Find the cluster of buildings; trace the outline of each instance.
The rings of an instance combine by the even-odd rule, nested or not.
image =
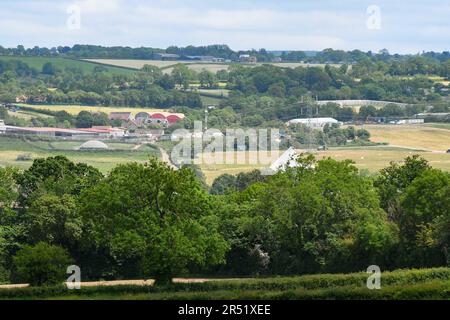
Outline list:
[[[155,125],[161,127],[168,127],[177,123],[185,118],[185,115],[180,113],[154,112],[155,113],[147,112],[138,112],[135,116],[130,112],[113,112],[109,114],[109,119],[112,121],[121,121],[122,127],[126,128],[129,130],[133,130],[151,127]]]
[[[229,63],[233,60],[223,58],[205,55],[183,55],[167,53],[158,53],[154,55],[155,59],[163,61],[196,61],[210,63]],[[257,63],[257,57],[247,54],[240,54],[238,61],[244,63]]]
[[[59,137],[79,139],[95,139],[99,140],[106,139],[118,139],[126,137],[143,138],[153,140],[159,140],[164,134],[164,128],[170,126],[185,118],[184,114],[177,113],[157,112],[153,113],[145,112],[138,112],[135,117],[131,112],[113,112],[108,115],[111,121],[116,120],[120,122],[120,127],[104,126],[94,126],[91,128],[70,128],[38,127],[27,127],[11,126],[5,125],[4,121],[0,119],[0,134],[23,135],[31,135],[51,137]]]

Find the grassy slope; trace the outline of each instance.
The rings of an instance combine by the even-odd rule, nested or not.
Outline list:
[[[118,164],[130,162],[134,161],[139,162],[145,162],[151,156],[161,157],[158,149],[150,146],[144,146],[136,150],[131,150],[135,145],[131,144],[113,143],[105,142],[114,150],[96,151],[78,151],[73,149],[79,146],[84,142],[80,141],[32,141],[13,138],[0,137],[0,166],[13,166],[25,169],[32,165],[32,161],[17,161],[17,156],[23,154],[31,154],[33,159],[43,157],[63,155],[75,162],[82,162],[93,166],[106,173]]]
[[[86,72],[92,72],[96,66],[99,66],[100,64],[93,63],[85,61],[68,59],[56,57],[20,57],[4,56],[0,56],[0,60],[7,61],[21,61],[27,64],[31,67],[39,71],[41,71],[44,64],[50,62],[54,64],[57,68],[63,69],[67,67],[73,67],[80,68]],[[135,72],[135,71],[128,69],[115,66],[104,66],[108,71],[119,74],[129,74]]]

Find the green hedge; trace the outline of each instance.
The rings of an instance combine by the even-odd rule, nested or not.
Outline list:
[[[150,294],[164,298],[176,298],[180,295],[185,299],[184,295],[197,300],[196,296],[215,297],[220,298],[222,292],[224,296],[236,297],[236,299],[246,298],[245,294],[254,295],[261,298],[280,299],[309,299],[336,298],[341,299],[348,298],[353,299],[358,297],[383,298],[388,299],[397,295],[420,298],[422,295],[428,297],[435,295],[441,298],[450,292],[450,268],[437,268],[433,269],[403,270],[382,273],[381,284],[383,290],[367,290],[366,285],[368,274],[364,273],[348,274],[329,274],[259,279],[224,281],[217,281],[202,283],[176,283],[166,287],[136,286],[131,285],[87,287],[77,290],[68,290],[64,285],[53,287],[33,287],[9,289],[0,289],[0,299],[45,298],[61,296],[79,296],[114,295],[129,295]]]

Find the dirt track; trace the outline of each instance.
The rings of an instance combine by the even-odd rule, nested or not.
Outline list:
[[[84,282],[80,283],[82,287],[109,286],[130,285],[138,286],[153,285],[155,280],[149,279],[147,280],[128,280],[106,281]],[[224,279],[217,279],[195,278],[174,278],[173,281],[175,283],[203,283],[213,281],[228,281],[245,280],[249,280],[247,279],[232,278]],[[6,285],[0,285],[0,289],[24,288],[30,286],[27,284],[10,284]]]

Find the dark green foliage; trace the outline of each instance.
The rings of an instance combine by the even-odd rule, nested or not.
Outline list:
[[[22,246],[44,242],[62,247],[82,266],[84,279],[125,279],[155,277],[162,286],[175,275],[186,274],[256,275],[355,272],[375,263],[385,271],[402,267],[449,266],[449,193],[449,174],[429,167],[426,161],[416,156],[406,158],[404,165],[393,164],[374,178],[365,176],[349,161],[315,160],[313,156],[303,156],[298,159],[300,166],[272,176],[264,176],[257,170],[235,176],[225,175],[216,179],[209,196],[201,183],[198,168],[184,167],[176,171],[153,159],[146,165],[132,163],[118,166],[104,178],[97,170],[83,164],[75,164],[62,157],[35,160],[30,169],[22,171],[0,168],[0,281],[5,281],[14,266],[12,258]],[[341,131],[347,138],[357,134],[351,127]]]
[[[214,195],[223,195],[227,193],[228,192],[232,192],[236,190],[236,177],[232,175],[228,174],[223,174],[214,180],[214,181],[211,188],[210,193]]]
[[[34,246],[25,246],[17,252],[13,259],[15,268],[15,275],[20,282],[24,283],[28,283],[33,286],[52,285],[62,283],[66,277],[66,273],[67,267],[71,265],[73,261],[68,254],[67,251],[60,247],[49,245],[43,242],[41,242]]]
[[[137,276],[154,276],[159,282],[170,281],[172,275],[184,271],[190,263],[200,267],[222,263],[227,244],[217,231],[218,223],[217,218],[211,214],[211,208],[206,194],[191,169],[185,168],[175,171],[164,164],[152,159],[148,165],[134,164],[121,165],[115,168],[105,180],[93,188],[85,191],[80,201],[80,209],[83,219],[90,229],[85,235],[85,245],[93,252],[102,252],[111,263],[108,271],[114,273],[116,268],[118,275]]]

